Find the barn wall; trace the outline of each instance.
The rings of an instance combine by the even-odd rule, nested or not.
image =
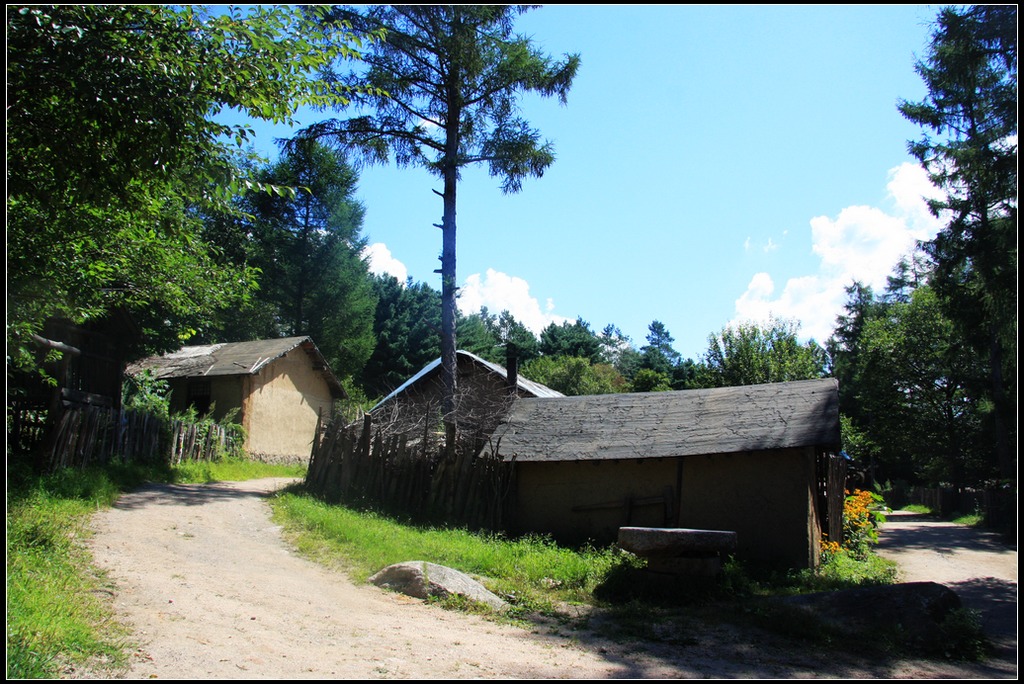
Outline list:
[[[815,505],[815,463],[813,449],[791,449],[766,452],[623,461],[520,462],[516,466],[514,532],[548,532],[561,541],[574,543],[590,540],[600,543],[615,542],[619,526],[678,527],[737,531],[740,559],[789,567],[815,567],[821,535]],[[625,500],[662,497],[667,487],[680,494],[668,512],[662,502],[626,509]],[[593,508],[593,504],[609,504],[608,508]]]
[[[800,448],[775,451],[688,457],[683,462],[680,507],[680,527],[732,530],[738,533],[738,557],[786,567],[813,567],[817,564],[820,539],[820,528],[816,509],[814,449]]]
[[[269,364],[257,375],[248,377],[249,390],[243,417],[243,425],[248,433],[247,450],[255,456],[264,460],[301,462],[308,459],[319,413],[328,416],[334,403],[329,388],[321,374],[312,368],[307,354],[299,347]]]
[[[666,487],[674,487],[676,480],[676,459],[638,459],[627,461],[612,461],[524,462],[516,464],[516,495],[514,524],[518,532],[548,532],[561,541],[575,543],[592,540],[598,543],[609,543],[616,540],[619,526],[647,526],[662,527],[674,525],[674,500],[670,502],[667,521],[665,502],[642,503],[636,500],[647,498],[664,498]],[[634,503],[631,507],[627,505],[627,498]]]

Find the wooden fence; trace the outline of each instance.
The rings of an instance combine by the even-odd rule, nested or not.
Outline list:
[[[455,450],[446,451],[442,436],[425,429],[419,434],[392,433],[383,425],[376,425],[368,414],[361,422],[345,424],[339,419],[324,430],[317,429],[306,479],[307,489],[327,500],[369,505],[422,522],[447,522],[475,529],[500,530],[505,517],[505,509],[512,473],[511,464],[483,454],[483,440],[469,438],[458,440]]]
[[[145,413],[124,411],[107,407],[87,405],[65,407],[55,421],[51,423],[46,409],[37,405],[16,404],[8,406],[8,446],[21,453],[38,453],[38,463],[48,470],[108,463],[115,458],[128,462],[177,464],[184,460],[211,460],[235,448],[235,438],[224,426],[210,423],[193,424],[178,420],[167,421],[160,417]]]
[[[841,543],[843,538],[843,515],[845,499],[847,468],[846,459],[842,456],[826,450],[818,454],[817,463],[818,507],[819,513],[822,517],[821,524],[822,530],[828,540]]]

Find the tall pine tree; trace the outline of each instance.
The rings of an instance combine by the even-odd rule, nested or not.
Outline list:
[[[934,285],[946,311],[977,352],[987,359],[987,393],[993,405],[991,431],[995,436],[994,447],[1003,477],[1015,478],[1016,464],[1013,449],[1015,419],[1017,238],[1017,66],[1016,5],[982,5],[963,8],[950,7],[940,10],[928,55],[916,67],[928,88],[928,96],[921,102],[900,102],[902,114],[925,129],[925,135],[908,146],[945,195],[931,204],[935,215],[949,219],[945,228],[925,249],[936,264]]]
[[[459,171],[470,165],[486,163],[492,176],[499,178],[504,192],[518,192],[525,177],[540,176],[554,161],[553,148],[518,114],[517,99],[526,92],[565,99],[580,62],[576,55],[557,62],[538,52],[528,39],[514,34],[514,19],[528,8],[521,6],[422,5],[412,6],[378,6],[355,9],[335,8],[328,17],[333,22],[348,22],[357,30],[386,28],[387,40],[373,45],[363,57],[370,68],[365,74],[336,77],[337,83],[369,84],[387,93],[388,97],[362,101],[374,113],[344,120],[329,120],[309,128],[304,133],[360,150],[372,161],[385,162],[393,155],[399,166],[423,166],[443,182],[442,241],[440,274],[442,283],[441,351],[445,397],[443,409],[449,436],[454,436],[454,401],[456,394],[456,214]]]

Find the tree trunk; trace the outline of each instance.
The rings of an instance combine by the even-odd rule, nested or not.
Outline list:
[[[457,288],[456,267],[456,206],[458,163],[458,123],[461,116],[458,107],[451,103],[449,107],[448,129],[444,170],[441,270],[442,285],[441,350],[442,386],[443,390],[442,409],[446,439],[446,448],[450,454],[454,448],[457,422],[456,417],[457,378],[456,303]]]

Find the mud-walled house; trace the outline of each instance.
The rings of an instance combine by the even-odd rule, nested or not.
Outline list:
[[[737,558],[781,566],[813,567],[817,564],[827,497],[828,463],[834,463],[840,440],[837,382],[832,379],[686,391],[524,399],[517,401],[507,421],[496,430],[497,457],[514,464],[510,532],[548,532],[561,541],[613,542],[621,526],[700,529],[736,531],[738,540]],[[830,495],[842,499],[842,479],[838,478]]]
[[[335,401],[345,397],[344,390],[311,338],[300,336],[296,337],[185,347],[167,354],[146,358],[131,365],[128,371],[137,373],[149,369],[156,378],[168,381],[171,394],[171,410],[178,413],[194,406],[198,414],[220,419],[230,412],[237,412],[235,419],[244,427],[246,434],[245,450],[257,459],[281,462],[300,462],[308,459],[319,420],[327,421],[332,414]]]

